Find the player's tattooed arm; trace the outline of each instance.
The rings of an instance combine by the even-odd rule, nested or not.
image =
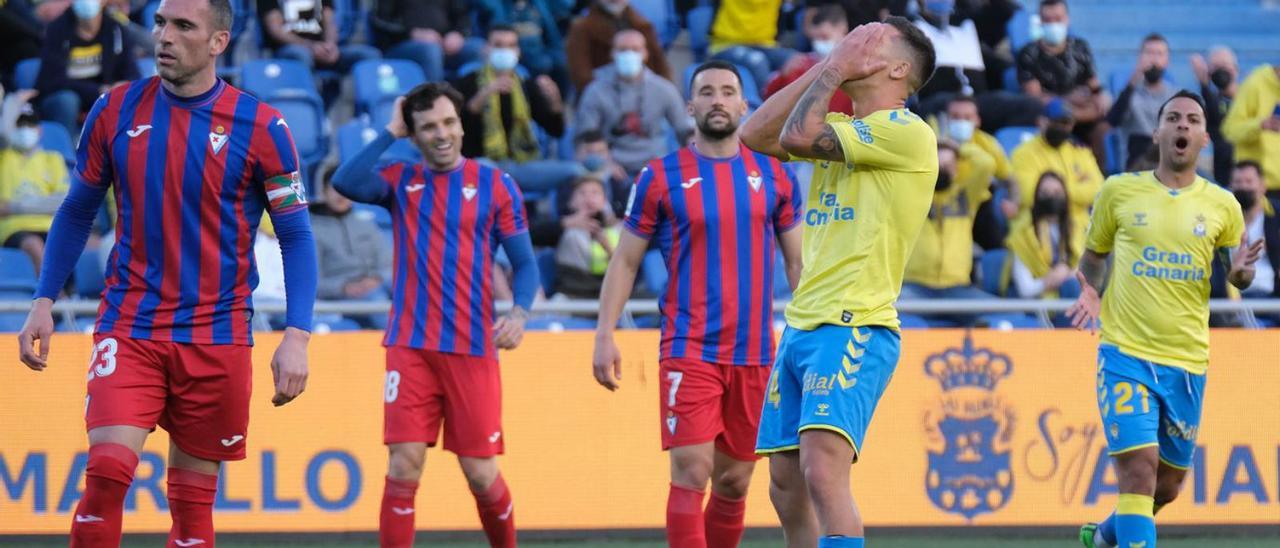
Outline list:
[[[1107,256],[1092,250],[1086,249],[1079,262],[1079,270],[1087,284],[1094,289],[1095,292],[1100,295],[1105,287],[1109,271]]]
[[[783,149],[795,156],[824,160],[843,162],[845,158],[835,131],[825,120],[831,98],[844,79],[839,70],[831,66],[824,66],[819,74],[797,102],[784,125],[780,141]]]

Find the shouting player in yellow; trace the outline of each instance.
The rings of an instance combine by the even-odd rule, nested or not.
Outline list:
[[[764,406],[755,451],[770,455],[771,498],[783,525],[788,546],[863,547],[863,528],[850,491],[850,462],[857,461],[875,407],[896,368],[900,350],[899,321],[893,305],[900,292],[906,262],[929,210],[938,175],[935,135],[927,124],[903,107],[907,98],[933,75],[936,54],[929,39],[903,18],[890,16],[884,23],[864,24],[842,39],[826,60],[769,99],[744,125],[744,142],[752,149],[786,160],[808,160],[816,163],[804,217],[802,276],[786,313],[788,326],[779,346]],[[827,112],[827,105],[837,89],[853,99],[855,117]]]
[[[1115,459],[1120,495],[1115,512],[1101,523],[1082,526],[1079,539],[1087,547],[1156,547],[1155,512],[1175,499],[1192,462],[1209,359],[1208,306],[1212,261],[1216,253],[1228,269],[1228,282],[1241,289],[1250,286],[1263,241],[1248,243],[1241,208],[1230,192],[1196,175],[1196,159],[1208,140],[1203,100],[1193,92],[1181,91],[1162,106],[1153,140],[1159,151],[1158,167],[1153,171],[1114,175],[1104,183],[1093,207],[1084,254],[1079,264],[1082,293],[1067,313],[1076,327],[1093,329],[1100,317],[1102,334],[1098,357],[1097,398],[1110,454]],[[1114,252],[1114,271],[1109,272],[1107,257]]]

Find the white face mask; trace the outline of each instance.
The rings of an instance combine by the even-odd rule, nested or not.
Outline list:
[[[959,143],[966,143],[971,139],[975,130],[975,125],[972,121],[953,119],[948,122],[947,128],[949,137],[953,140]]]
[[[824,57],[828,56],[835,46],[837,42],[830,40],[818,40],[812,42],[812,48],[814,53],[820,56]]]
[[[629,78],[640,74],[644,67],[642,55],[640,52],[629,50],[623,50],[621,51],[615,51],[613,55],[615,67],[621,76]]]
[[[491,48],[489,55],[489,62],[497,71],[510,71],[514,69],[518,63],[519,57],[518,50],[511,48]]]
[[[72,9],[78,18],[84,20],[91,19],[97,16],[101,11],[101,0],[74,0],[72,4]]]
[[[1055,46],[1063,44],[1067,38],[1068,30],[1068,26],[1064,23],[1057,22],[1053,23],[1045,23],[1042,25],[1043,33],[1043,39],[1048,43]]]
[[[11,145],[16,149],[23,152],[29,151],[35,148],[39,141],[39,131],[36,127],[26,126],[18,126],[11,135],[10,140]]]

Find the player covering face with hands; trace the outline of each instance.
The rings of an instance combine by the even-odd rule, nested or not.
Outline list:
[[[1241,290],[1250,286],[1263,241],[1249,242],[1240,205],[1230,192],[1196,175],[1195,162],[1208,140],[1203,100],[1193,92],[1181,91],[1162,106],[1153,140],[1160,154],[1156,170],[1112,176],[1104,183],[1092,210],[1085,251],[1078,265],[1082,294],[1067,312],[1075,326],[1094,332],[1101,319],[1096,396],[1109,451],[1115,462],[1120,496],[1114,512],[1100,523],[1082,526],[1079,539],[1086,548],[1156,546],[1157,539],[1154,515],[1177,497],[1193,458],[1200,421],[1209,356],[1208,328],[1211,261],[1217,257],[1226,269],[1228,282]],[[1114,270],[1107,264],[1111,255]]]
[[[743,128],[744,141],[751,148],[785,160],[803,160],[815,163],[805,216],[803,247],[804,272],[786,313],[787,322],[767,388],[755,451],[770,456],[771,498],[782,522],[788,547],[863,546],[863,527],[850,493],[850,465],[864,449],[871,416],[895,369],[900,347],[897,314],[892,305],[900,292],[906,261],[930,207],[938,172],[935,134],[925,122],[903,107],[907,98],[930,78],[936,61],[930,40],[903,18],[890,17],[885,22],[860,26],[841,40],[826,60],[768,99]],[[827,104],[838,88],[852,100],[854,116],[827,112]]]
[[[86,242],[93,220],[108,191],[117,202],[116,232],[94,334],[94,346],[89,367],[85,415],[90,443],[84,493],[74,513],[71,546],[118,546],[123,504],[146,437],[158,425],[170,433],[167,495],[173,520],[170,545],[215,544],[212,513],[220,461],[245,459],[251,376],[250,296],[257,279],[251,259],[253,237],[264,210],[271,216],[283,255],[287,301],[286,330],[271,362],[275,382],[274,405],[287,404],[304,390],[308,374],[306,351],[316,288],[315,251],[297,157],[287,123],[275,109],[216,78],[215,61],[228,45],[231,10],[227,0],[163,0],[156,12],[153,30],[158,76],[121,85],[100,96],[87,117],[80,139],[71,189],[54,218],[35,302],[19,338],[22,361],[37,372],[48,366],[53,323],[50,310]]]

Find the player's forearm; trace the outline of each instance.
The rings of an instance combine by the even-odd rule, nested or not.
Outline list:
[[[286,296],[286,326],[309,332],[312,327],[312,319],[317,287],[317,262],[315,245],[310,223],[310,215],[304,207],[297,210],[281,214],[273,214],[271,218],[280,245],[283,264]]]
[[[48,234],[45,254],[35,297],[53,300],[60,293],[85,246],[95,218],[107,192],[107,187],[91,187],[73,176],[70,191],[55,215]]]
[[[818,75],[800,97],[785,123],[779,140],[782,148],[791,155],[820,159],[839,159],[844,156],[833,129],[826,124],[825,120],[830,99],[843,81],[843,77],[837,69],[824,63]]]
[[[526,311],[530,310],[536,295],[539,282],[539,274],[529,234],[525,232],[508,238],[503,241],[503,247],[512,264],[513,272],[512,292],[514,305]]]
[[[765,152],[774,149],[781,151],[778,141],[784,125],[795,104],[816,78],[823,64],[818,62],[800,77],[769,97],[751,116],[744,125],[741,133],[744,144],[754,150]]]
[[[337,191],[350,199],[365,203],[379,203],[386,197],[387,187],[373,170],[381,156],[396,139],[391,133],[385,129],[379,131],[377,137],[358,152],[355,157],[339,166],[331,181]]]
[[[1108,266],[1106,256],[1091,250],[1086,249],[1079,262],[1079,270],[1088,284],[1094,291],[1100,295],[1105,287],[1108,274]]]

